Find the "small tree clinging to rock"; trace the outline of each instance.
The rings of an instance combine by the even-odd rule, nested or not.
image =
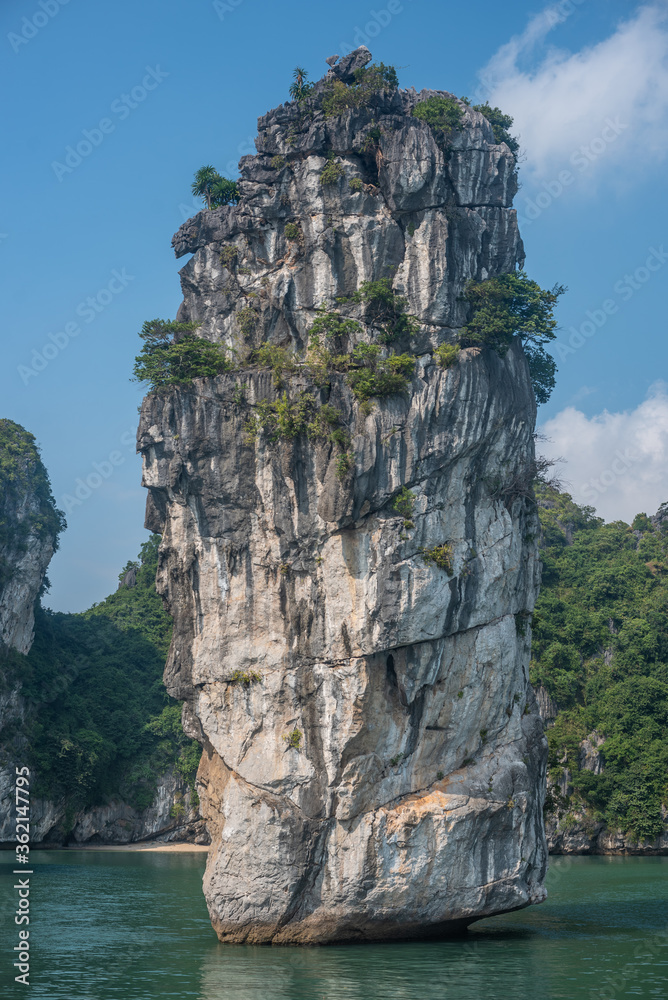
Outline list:
[[[237,204],[239,200],[239,192],[237,182],[221,176],[213,166],[207,165],[200,168],[196,173],[191,188],[193,195],[202,199],[208,209],[220,207],[224,205]]]
[[[228,370],[231,366],[223,347],[204,338],[195,336],[194,331],[201,324],[195,323],[181,323],[157,319],[144,322],[140,336],[144,341],[144,346],[136,359],[133,371],[134,380],[148,382],[150,392],[174,386],[189,386],[195,378],[216,376]]]

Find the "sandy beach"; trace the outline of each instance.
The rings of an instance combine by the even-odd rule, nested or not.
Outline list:
[[[148,841],[116,845],[83,844],[71,845],[61,849],[68,850],[103,851],[108,852],[132,852],[145,851],[179,853],[195,853],[208,852],[209,846],[183,842],[163,843]]]

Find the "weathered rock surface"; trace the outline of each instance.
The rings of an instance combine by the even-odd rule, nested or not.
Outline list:
[[[68,815],[67,803],[63,800],[35,797],[31,801],[31,843],[55,848],[64,844],[71,846],[79,844],[124,844],[148,840],[190,842],[205,844],[210,840],[197,808],[191,803],[191,791],[179,776],[169,772],[159,777],[153,804],[142,810],[136,810],[125,801],[114,799],[105,804],[78,810],[73,816]],[[14,771],[2,769],[0,773],[0,843],[15,842],[14,812],[11,806],[14,795]],[[175,816],[174,804],[181,806]]]
[[[4,419],[0,421],[0,450],[3,463],[0,484],[0,645],[26,654],[32,645],[34,629],[34,603],[42,585],[47,568],[56,547],[60,523],[50,492],[48,477],[40,458],[33,435],[12,421]]]
[[[25,738],[22,728],[26,715],[26,707],[21,692],[21,678],[13,652],[24,654],[30,650],[34,634],[34,605],[43,583],[47,567],[56,548],[58,535],[62,527],[61,516],[55,507],[47,473],[41,461],[34,436],[13,421],[3,418],[0,422],[0,838],[15,841],[15,765],[24,763]]]
[[[467,317],[461,296],[467,281],[512,270],[524,255],[511,202],[516,189],[513,157],[479,113],[465,108],[465,125],[446,156],[428,126],[409,115],[416,102],[437,92],[398,91],[332,119],[285,105],[259,119],[258,156],[243,158],[240,205],[199,213],[173,238],[177,255],[195,254],[181,271],[184,300],[178,319],[201,321],[200,334],[244,354],[263,339],[301,352],[318,307],[355,292],[363,281],[390,276],[421,325],[410,349],[419,357],[410,393],[387,397],[365,414],[340,375],[320,389],[298,372],[277,389],[270,373],[249,367],[145,399],[137,442],[144,459],[148,526],[163,533],[157,584],[174,619],[174,636],[165,676],[170,694],[186,700],[185,730],[205,745],[197,784],[212,843],[204,885],[212,921],[221,940],[286,943],[424,936],[447,933],[481,917],[542,901],[546,856],[542,817],[547,742],[528,677],[530,638],[526,623],[538,584],[537,520],[525,491],[504,491],[503,485],[531,476],[535,406],[525,358],[518,344],[503,358],[488,349],[466,349],[447,371],[434,362],[433,346],[452,339]],[[337,408],[351,437],[352,472],[337,476],[337,447],[302,436],[271,443],[263,433],[250,443],[243,427],[257,403],[306,390]],[[452,573],[425,558],[421,550],[449,545]],[[333,185],[323,186],[319,176],[331,152],[344,172]],[[399,515],[393,503],[404,486],[414,494],[411,518]],[[285,222],[299,225],[299,239],[285,239]],[[347,314],[364,320],[363,307],[347,306]],[[371,129],[381,128],[377,145],[365,141]],[[374,335],[368,326],[346,346]]]

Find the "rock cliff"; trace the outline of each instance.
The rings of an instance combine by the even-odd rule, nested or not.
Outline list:
[[[39,456],[34,437],[19,425],[4,418],[0,426],[0,645],[27,654],[32,644],[34,629],[34,603],[42,586],[47,567],[57,546],[58,535],[63,526],[62,514],[56,510],[47,474]]]
[[[453,342],[467,318],[465,283],[514,270],[524,257],[512,200],[516,187],[515,160],[480,113],[462,105],[463,123],[444,144],[428,124],[411,115],[417,103],[442,93],[381,89],[360,106],[325,115],[317,99],[371,58],[362,48],[334,67],[309,101],[285,105],[259,119],[258,156],[242,158],[239,204],[203,212],[183,225],[173,240],[177,255],[194,254],[181,272],[184,300],[177,319],[201,324],[198,334],[237,353],[236,371],[195,381],[191,387],[150,394],[144,401],[138,437],[148,491],[147,526],[163,533],[157,582],[175,622],[165,679],[171,695],[185,699],[184,726],[205,745],[197,785],[212,841],[204,887],[214,928],[223,941],[301,943],[428,936],[452,932],[476,919],[543,900],[546,850],[542,821],[546,744],[528,673],[530,618],[538,583],[537,524],[527,485],[532,475],[535,405],[526,360],[518,343],[503,358],[488,348],[464,348],[450,368],[436,363],[435,347]],[[353,298],[361,286],[387,278],[420,324],[409,343],[417,364],[408,390],[362,405],[341,374],[316,382],[299,362],[322,305],[356,321],[343,336],[344,351],[378,339],[379,316]],[[257,416],[306,398],[335,412],[348,449],[316,435],[271,433]],[[252,350],[265,341],[294,353],[295,371],[282,376],[254,364]]]

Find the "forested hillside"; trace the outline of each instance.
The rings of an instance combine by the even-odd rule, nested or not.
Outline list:
[[[654,840],[665,828],[668,764],[668,509],[666,503],[653,518],[639,513],[631,526],[621,521],[604,524],[591,508],[578,506],[569,495],[544,486],[537,490],[543,533],[543,583],[533,620],[532,683],[545,688],[555,703],[556,717],[548,732],[551,785],[547,808],[564,829],[584,819],[591,826],[597,822],[624,833],[628,840]]]
[[[59,801],[65,798],[69,812],[106,802],[113,795],[141,810],[152,803],[158,778],[172,767],[193,787],[200,754],[200,745],[184,736],[180,723],[181,705],[168,697],[161,680],[171,632],[171,623],[154,588],[159,537],[155,534],[142,546],[137,562],[126,565],[119,578],[126,582],[105,600],[81,614],[54,613],[37,606],[34,644],[27,657],[14,654],[11,668],[22,680],[22,697],[28,706],[26,726],[17,735],[25,740],[28,761],[38,777],[34,793]]]

